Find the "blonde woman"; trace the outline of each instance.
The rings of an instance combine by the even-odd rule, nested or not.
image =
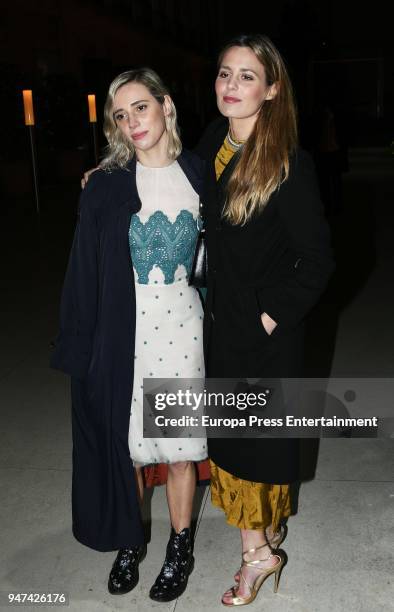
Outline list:
[[[313,166],[308,155],[297,147],[296,114],[291,85],[284,63],[278,51],[269,39],[260,35],[244,35],[233,40],[221,51],[215,87],[218,107],[223,117],[209,126],[196,151],[206,162],[206,196],[203,207],[206,212],[209,276],[204,328],[207,376],[218,378],[296,377],[302,374],[304,319],[323,291],[333,268],[329,236],[316,184]],[[242,567],[235,577],[236,585],[224,593],[222,603],[228,606],[244,605],[252,602],[267,576],[275,574],[275,591],[285,558],[281,550],[276,550],[285,535],[281,523],[290,513],[290,484],[299,478],[298,465],[299,443],[294,439],[232,439],[209,439],[208,450],[211,466],[211,490],[213,503],[224,511],[228,523],[240,529],[242,549]]]
[[[187,283],[195,247],[203,165],[196,156],[182,149],[177,127],[175,106],[160,78],[149,67],[121,73],[110,85],[105,107],[104,131],[108,142],[107,155],[81,194],[79,216],[62,295],[60,332],[55,344],[52,365],[72,376],[73,453],[73,533],[80,542],[99,551],[119,550],[109,577],[108,587],[111,594],[127,593],[136,586],[139,576],[138,567],[144,548],[139,502],[143,492],[141,466],[159,463],[168,463],[167,495],[171,525],[171,533],[163,566],[150,591],[150,597],[157,601],[171,601],[184,592],[194,561],[190,528],[192,504],[196,480],[194,463],[207,458],[206,439],[151,439],[143,437],[142,388],[143,378],[204,377],[202,342],[203,311],[197,291]]]

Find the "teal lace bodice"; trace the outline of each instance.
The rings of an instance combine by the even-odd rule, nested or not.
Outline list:
[[[185,266],[187,275],[190,273],[198,232],[197,222],[193,217],[192,213],[186,210],[181,210],[173,223],[162,211],[156,210],[145,223],[141,222],[138,214],[132,215],[129,232],[129,239],[130,249],[133,265],[138,277],[138,284],[149,284],[149,274],[155,265],[163,271],[165,284],[172,284],[175,279],[175,273],[179,265]]]

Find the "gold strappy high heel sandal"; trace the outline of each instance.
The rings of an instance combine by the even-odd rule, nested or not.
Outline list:
[[[251,561],[245,561],[245,555],[249,553],[253,553],[268,546],[271,551],[271,548],[267,542],[266,544],[248,550],[242,553],[242,564],[240,572],[240,577],[249,589],[250,594],[247,596],[242,596],[238,595],[239,584],[231,587],[232,597],[232,601],[228,603],[221,600],[223,605],[228,606],[228,607],[246,605],[254,601],[260,588],[268,576],[275,573],[274,592],[276,593],[278,589],[280,575],[285,561],[283,553],[280,551],[274,554],[270,552],[269,556],[263,559],[259,559]],[[255,577],[253,584],[249,584],[243,575],[242,570],[244,566],[252,567],[259,570],[259,574]],[[267,568],[262,568],[257,565],[260,563],[273,557],[277,557],[278,561],[274,566]]]
[[[266,528],[265,530],[264,528],[264,534],[269,545],[271,549],[272,550],[277,549],[283,541],[285,538],[287,534],[287,526],[281,525],[280,526],[279,531],[274,533],[271,539],[268,537]]]
[[[287,534],[287,529],[284,525],[280,525],[279,531],[274,533],[271,539],[267,535],[266,529],[264,529],[264,534],[266,538],[268,544],[271,550],[276,550],[284,540]],[[240,567],[234,576],[234,580],[238,583],[240,578],[239,579],[240,573],[241,567]],[[241,565],[242,567],[242,558],[241,560]]]

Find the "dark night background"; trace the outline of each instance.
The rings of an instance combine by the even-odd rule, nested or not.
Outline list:
[[[71,538],[71,447],[69,378],[49,368],[50,346],[58,328],[60,294],[74,230],[82,172],[94,165],[91,127],[88,120],[87,93],[96,93],[99,134],[102,129],[103,104],[109,83],[121,70],[146,65],[154,67],[169,85],[178,110],[184,145],[192,148],[204,126],[217,114],[213,86],[217,49],[233,35],[242,31],[268,33],[285,56],[297,94],[302,144],[314,154],[332,237],[337,267],[323,296],[307,320],[306,376],[344,378],[354,390],[352,379],[385,378],[392,384],[394,368],[393,283],[394,251],[394,67],[392,2],[343,0],[204,1],[166,0],[8,0],[0,16],[0,215],[0,480],[3,493],[1,507],[0,601],[7,591],[71,592],[70,611],[152,610],[146,595],[163,559],[168,526],[164,487],[156,487],[152,503],[152,538],[137,589],[127,599],[111,604],[106,585],[113,554],[98,555]],[[302,449],[302,485],[285,547],[290,561],[279,596],[265,587],[255,609],[325,612],[385,612],[392,608],[392,564],[393,440],[388,438],[391,419],[387,419],[387,439],[378,438],[305,440]],[[220,610],[220,596],[239,560],[238,538],[204,501],[195,547],[197,564],[185,594],[175,605],[177,612]],[[24,124],[22,89],[33,89],[40,211],[37,215],[32,176],[29,130]],[[335,128],[336,152],[325,154],[322,145],[329,118]],[[345,393],[339,404],[359,417],[352,393]],[[370,416],[380,414],[381,398],[368,392]]]
[[[388,14],[389,2],[378,1],[364,6],[361,2],[337,0],[287,0],[255,3],[245,0],[236,4],[219,0],[188,2],[179,0],[42,0],[38,3],[15,0],[9,3],[0,23],[0,37],[2,49],[0,66],[2,107],[0,193],[5,196],[26,196],[31,190],[28,135],[23,122],[22,89],[33,88],[40,183],[44,186],[51,183],[72,182],[93,162],[86,96],[88,92],[97,94],[98,128],[101,135],[103,105],[108,85],[115,75],[124,69],[146,65],[153,67],[167,81],[177,106],[184,144],[192,147],[205,124],[216,114],[213,86],[217,50],[223,42],[236,33],[258,31],[268,34],[284,54],[295,86],[299,110],[302,144],[312,149],[314,140],[314,114],[320,103],[328,101],[335,114],[341,144],[345,147],[389,146],[394,137],[394,113],[392,24]]]
[[[337,0],[286,0],[256,3],[246,0],[234,4],[220,0],[189,2],[178,0],[43,0],[37,3],[14,0],[0,23],[0,36],[3,50],[0,65],[2,102],[0,184],[1,210],[4,217],[2,275],[8,297],[2,308],[13,313],[20,285],[39,310],[49,308],[53,336],[56,332],[59,297],[74,227],[82,173],[94,165],[92,134],[88,118],[87,93],[96,93],[99,135],[102,130],[102,111],[108,85],[118,72],[143,65],[152,66],[165,79],[176,102],[184,145],[192,148],[207,122],[217,115],[213,84],[215,76],[217,51],[234,33],[257,31],[266,33],[275,41],[287,61],[296,92],[299,111],[301,143],[315,156],[324,201],[330,222],[337,264],[336,273],[312,318],[310,370],[327,376],[335,346],[338,321],[342,313],[361,292],[377,265],[377,244],[384,244],[375,227],[385,232],[384,246],[390,258],[393,226],[394,110],[392,25],[387,2],[377,1],[365,8],[360,2]],[[22,93],[22,89],[33,89],[40,203],[40,215],[36,214],[31,165],[29,130],[24,126]],[[322,136],[322,109],[328,106],[334,118],[338,147],[333,164],[318,152]],[[383,308],[378,291],[374,310]],[[25,305],[34,322],[35,309]],[[317,357],[316,346],[326,347]],[[382,296],[386,290],[386,282],[380,288]],[[101,134],[100,147],[106,145]]]

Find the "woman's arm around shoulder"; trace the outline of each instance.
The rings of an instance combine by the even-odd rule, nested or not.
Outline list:
[[[85,182],[85,185],[80,193],[78,209],[79,211],[87,206],[93,210],[99,210],[105,201],[110,188],[111,176],[109,172],[97,167],[89,176],[89,180]]]

